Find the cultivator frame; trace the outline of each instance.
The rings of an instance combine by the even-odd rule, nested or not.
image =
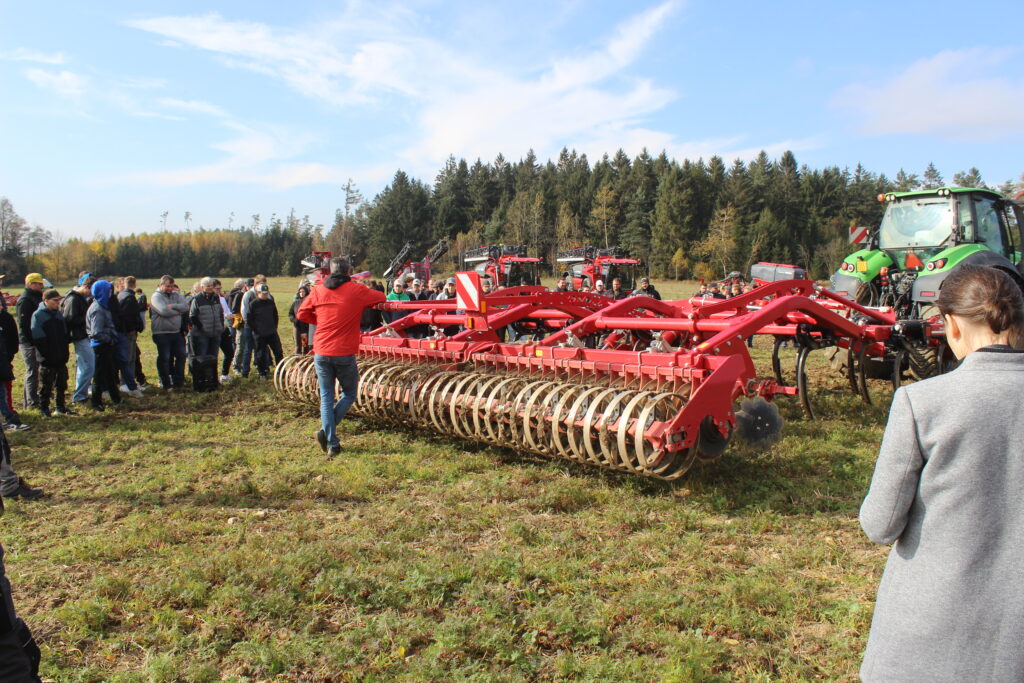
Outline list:
[[[862,306],[804,280],[774,281],[733,299],[661,301],[639,296],[617,301],[592,293],[547,291],[539,287],[510,288],[483,296],[475,273],[459,273],[457,300],[380,303],[379,309],[406,313],[404,317],[363,335],[359,349],[360,385],[355,413],[548,456],[664,479],[679,478],[698,460],[709,461],[721,455],[738,424],[756,437],[770,427],[774,407],[764,410],[775,396],[797,396],[809,418],[815,415],[807,394],[806,361],[812,350],[841,344],[857,359],[884,355],[895,321],[891,313]],[[319,394],[312,356],[291,356],[277,366],[274,385],[288,398],[318,406]],[[773,378],[759,378],[745,344],[747,336],[774,334]],[[780,341],[789,339],[798,347],[795,383],[784,383],[779,358]],[[433,336],[418,339],[408,335],[425,324],[434,330]],[[851,377],[851,388],[867,397],[865,378]],[[506,334],[524,334],[528,339],[509,343]],[[735,402],[742,398],[754,399],[737,412]]]

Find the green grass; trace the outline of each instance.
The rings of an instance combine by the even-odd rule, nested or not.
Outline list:
[[[42,502],[9,501],[1,524],[16,605],[41,641],[44,676],[57,681],[460,680],[493,681],[670,681],[855,679],[886,551],[867,542],[855,516],[867,486],[887,409],[861,405],[823,368],[815,374],[826,419],[804,422],[794,401],[781,401],[785,438],[765,450],[734,444],[718,462],[696,469],[673,485],[555,462],[363,420],[343,424],[344,456],[327,461],[311,436],[319,424],[313,410],[279,402],[268,383],[236,382],[211,395],[156,395],[129,401],[116,411],[46,421],[26,414],[34,429],[10,435],[17,470],[51,495]],[[290,304],[291,282],[273,281],[282,308]],[[152,377],[155,351],[147,331],[142,348]],[[755,355],[764,366],[769,354],[762,346]]]

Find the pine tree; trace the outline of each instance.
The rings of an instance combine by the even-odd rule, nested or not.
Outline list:
[[[923,175],[921,186],[922,189],[936,189],[945,185],[944,179],[937,169],[934,164],[930,162],[927,167]]]
[[[608,249],[616,241],[619,219],[616,193],[612,187],[611,183],[606,183],[598,192],[591,210],[589,224],[592,229],[591,234],[601,242]]]
[[[382,272],[407,240],[413,244],[416,252],[422,253],[432,242],[432,230],[433,208],[430,191],[419,181],[410,179],[407,174],[399,169],[390,185],[384,188],[374,201],[367,215],[369,241],[368,248],[369,263],[373,272]]]
[[[906,192],[914,190],[918,188],[920,184],[920,178],[915,174],[907,174],[901,167],[896,176],[894,182],[894,189],[898,192]]]
[[[980,170],[975,167],[971,167],[968,171],[954,174],[953,183],[956,186],[972,188],[985,188],[989,187],[983,181]]]
[[[456,161],[454,156],[449,156],[442,171],[436,177],[434,191],[435,218],[434,223],[434,240],[453,237],[468,230],[470,225],[469,171],[465,160]]]

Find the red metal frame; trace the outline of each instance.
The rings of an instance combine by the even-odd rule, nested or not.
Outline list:
[[[863,307],[802,279],[769,283],[731,299],[662,301],[638,296],[616,301],[598,294],[577,292],[550,292],[540,287],[516,287],[481,297],[481,311],[459,311],[454,300],[383,303],[380,310],[409,312],[404,317],[363,335],[359,352],[364,357],[431,363],[454,368],[466,366],[534,375],[547,375],[567,380],[606,381],[630,387],[689,392],[689,400],[672,419],[647,425],[643,436],[656,448],[673,451],[693,446],[703,421],[710,419],[724,436],[735,426],[734,403],[739,397],[795,395],[797,388],[758,378],[744,341],[751,335],[806,336],[843,347],[865,348],[867,356],[883,355],[895,321],[894,313]],[[502,331],[513,324],[545,334],[541,339],[517,344],[503,342]],[[457,334],[418,339],[407,336],[411,327],[424,324],[439,328],[459,326]],[[601,348],[589,348],[585,342],[608,332]],[[630,346],[626,343],[637,334],[641,339]]]

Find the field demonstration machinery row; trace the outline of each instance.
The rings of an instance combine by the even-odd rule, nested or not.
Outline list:
[[[457,274],[457,300],[383,303],[381,307],[408,315],[363,336],[359,351],[361,382],[355,410],[360,414],[538,454],[669,480],[682,476],[694,462],[717,459],[735,434],[752,441],[771,439],[782,426],[772,398],[795,396],[809,419],[816,413],[808,388],[808,358],[814,350],[825,350],[845,374],[851,390],[870,403],[878,376],[895,386],[946,371],[953,362],[934,303],[946,275],[966,263],[1003,269],[1021,285],[1024,204],[985,189],[947,187],[923,191],[881,195],[887,209],[878,230],[871,231],[866,247],[850,255],[832,278],[831,289],[820,289],[793,266],[760,263],[751,268],[758,288],[729,300],[699,299],[661,301],[639,296],[619,301],[583,292],[548,292],[538,286],[513,286],[483,297],[480,290],[481,274],[500,284],[535,285],[540,281],[504,282],[501,273],[536,273],[537,264],[518,247],[483,248],[471,256],[478,271]],[[616,251],[585,247],[558,254],[576,288],[615,276],[632,283],[635,264]],[[274,383],[286,397],[313,404],[319,401],[312,358],[295,356],[278,365]],[[772,377],[758,377],[745,342],[752,335],[773,335]],[[783,373],[780,349],[789,342],[795,349],[795,373]],[[409,329],[424,324],[436,331],[430,339],[409,338]]]
[[[355,413],[537,454],[669,480],[682,476],[695,461],[710,461],[721,455],[734,433],[755,441],[775,436],[782,424],[772,400],[775,396],[797,396],[808,417],[815,411],[807,390],[807,360],[813,350],[840,345],[848,352],[850,386],[868,399],[864,359],[882,355],[895,332],[893,314],[865,307],[801,279],[766,282],[752,292],[727,300],[659,301],[641,296],[615,301],[595,293],[549,292],[540,287],[515,287],[482,296],[478,272],[457,273],[457,299],[440,301],[388,302],[378,307],[407,314],[390,324],[363,335],[359,351],[360,387]],[[274,385],[286,398],[318,405],[317,380],[310,356],[292,356],[277,366]],[[759,378],[745,344],[747,336],[774,335],[773,378]],[[786,339],[797,347],[795,381],[784,383],[779,348]],[[414,325],[431,325],[435,335],[421,340],[407,335]]]

